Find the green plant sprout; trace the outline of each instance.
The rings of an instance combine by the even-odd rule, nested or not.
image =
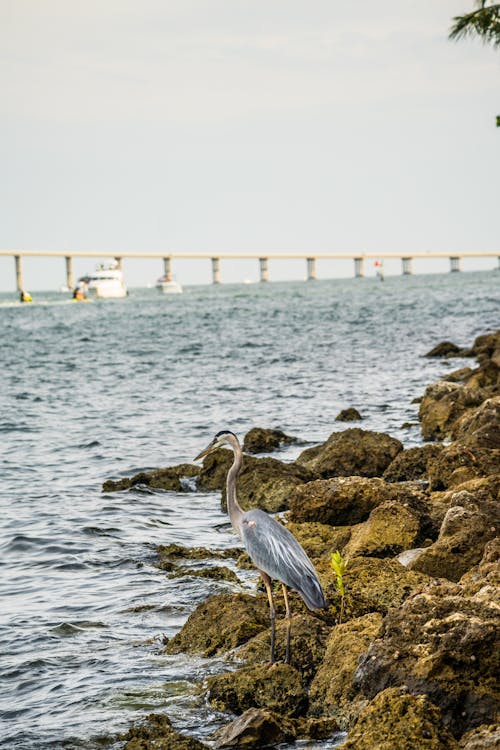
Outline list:
[[[342,557],[338,550],[331,554],[331,559],[330,564],[336,576],[336,585],[341,598],[341,603],[339,619],[339,623],[341,625],[344,611],[345,593],[345,589],[343,577],[347,571],[347,562]]]

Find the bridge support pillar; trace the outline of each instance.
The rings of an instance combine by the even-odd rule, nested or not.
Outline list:
[[[123,271],[123,258],[119,256],[116,256],[115,259],[117,269],[121,271],[122,269]]]
[[[402,274],[405,275],[411,275],[412,273],[412,260],[414,260],[410,257],[402,257]]]
[[[363,277],[364,275],[364,258],[360,257],[356,257],[358,258],[354,258],[355,273],[355,277]]]
[[[164,277],[165,275],[167,281],[171,281],[172,279],[172,266],[171,257],[165,257],[163,258],[164,268]]]
[[[458,272],[461,270],[460,265],[460,258],[456,256],[451,256],[450,259],[450,271],[453,272]]]
[[[66,268],[66,285],[71,291],[74,287],[73,261],[72,256],[65,256]]]
[[[219,284],[220,282],[220,258],[216,257],[212,257],[212,280],[213,284]]]
[[[269,282],[268,260],[267,256],[259,258],[260,272],[260,282]]]
[[[21,256],[17,255],[15,257],[15,261],[16,283],[17,291],[21,292],[24,287],[22,267],[22,260]]]
[[[316,280],[317,278],[316,265],[316,258],[307,258],[307,280]]]

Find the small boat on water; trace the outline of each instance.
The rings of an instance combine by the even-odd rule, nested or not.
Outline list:
[[[127,296],[128,291],[123,278],[123,273],[116,262],[98,265],[95,272],[91,275],[85,276],[79,279],[79,284],[83,289],[86,295],[93,296],[100,298],[122,298]]]
[[[159,278],[156,283],[156,287],[161,293],[172,294],[182,293],[183,289],[179,282],[178,282],[170,276],[164,275]]]

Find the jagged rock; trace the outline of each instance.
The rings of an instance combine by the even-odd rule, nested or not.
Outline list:
[[[439,381],[427,387],[419,408],[419,417],[421,424],[422,434],[425,440],[440,439],[449,439],[454,422],[469,409],[478,407],[485,399],[487,395],[483,389],[446,381]]]
[[[245,435],[243,445],[243,451],[249,453],[268,453],[280,448],[283,445],[291,444],[297,442],[297,438],[286,434],[280,430],[254,427]]]
[[[460,750],[498,750],[500,747],[500,726],[492,724],[490,725],[483,725],[465,734],[460,740],[459,744]]]
[[[170,573],[169,577],[174,578],[188,576],[206,578],[211,580],[226,581],[234,583],[239,583],[239,577],[231,570],[224,566],[215,566],[199,568],[189,568],[182,566],[176,566]]]
[[[148,472],[141,472],[129,478],[124,478],[117,480],[106,480],[103,485],[102,492],[110,492],[127,490],[136,485],[144,485],[156,489],[162,489],[177,492],[184,492],[190,490],[189,484],[186,480],[194,478],[198,476],[201,469],[197,466],[189,464],[182,464],[180,465],[158,469]]]
[[[403,448],[401,442],[383,433],[368,431],[357,428],[352,428],[344,431],[332,433],[324,444],[304,450],[297,459],[297,463],[303,465],[315,474],[325,478],[337,476],[356,476],[372,477],[381,476],[393,459]]]
[[[209,559],[217,559],[238,558],[242,552],[242,548],[216,549],[210,549],[199,547],[187,547],[172,543],[168,545],[158,545],[156,549],[159,559],[156,566],[162,570],[169,572],[173,572],[180,568],[179,564],[179,560],[184,559],[198,560]]]
[[[353,683],[366,697],[371,698],[388,687],[404,686],[413,693],[424,694],[441,709],[445,724],[456,737],[477,726],[493,722],[500,705],[500,695],[497,679],[500,667],[499,589],[484,581],[482,587],[477,579],[459,584],[437,579],[410,597],[398,608],[391,609],[385,617],[381,632],[360,660]],[[481,565],[474,573],[481,577]]]
[[[361,421],[362,417],[358,410],[353,407],[349,407],[340,411],[338,415],[335,417],[335,421]]]
[[[254,597],[243,594],[224,594],[214,595],[199,605],[190,616],[184,626],[167,644],[165,653],[172,654],[181,652],[198,653],[206,657],[223,653],[237,647],[269,626],[269,613],[267,596],[261,595]]]
[[[292,616],[291,624],[291,665],[300,672],[306,681],[310,681],[323,658],[325,652],[327,639],[330,628],[323,622],[310,614],[300,614]],[[268,659],[270,652],[270,628],[251,639],[238,650],[238,657],[249,663],[259,663]],[[276,637],[275,648],[277,661],[284,661],[285,657],[286,629],[286,621],[278,620],[276,624]]]
[[[348,561],[347,572],[344,577],[345,596],[343,609],[337,587],[336,578],[328,560],[324,559],[315,560],[315,565],[327,600],[329,604],[328,616],[335,621],[339,621],[342,608],[343,610],[342,622],[344,622],[375,611],[385,615],[390,607],[399,607],[404,600],[416,590],[422,587],[430,578],[424,574],[408,570],[396,560],[365,557],[357,557]]]
[[[500,395],[486,400],[476,409],[467,412],[454,423],[451,432],[451,438],[469,447],[492,449],[500,449]]]
[[[339,750],[458,750],[458,743],[443,725],[441,711],[424,695],[414,695],[401,688],[388,688],[375,697],[367,707],[362,711],[356,724],[348,736],[346,742],[339,746]]]
[[[382,615],[378,613],[371,613],[336,626],[332,631],[329,637],[324,658],[311,684],[310,691],[310,712],[314,715],[329,715],[335,718],[340,728],[345,731],[353,724],[361,708],[367,704],[367,700],[352,690],[352,680],[359,657],[366,652],[370,643],[379,632],[382,621]]]
[[[306,468],[295,463],[285,463],[271,457],[257,458],[245,455],[242,469],[238,478],[238,497],[241,507],[245,510],[258,507],[270,512],[278,512],[287,509],[290,493],[298,486],[315,478],[314,474]],[[198,485],[200,489],[213,490],[222,489],[222,507],[226,508],[225,489],[226,476],[233,459],[232,451],[221,449],[206,457],[198,479]]]
[[[352,476],[313,481],[296,488],[290,498],[290,520],[294,522],[317,522],[339,526],[356,524],[365,521],[373,509],[384,502],[394,501],[415,506],[425,504],[425,498],[415,483],[388,483],[378,478],[368,478]]]
[[[289,742],[294,740],[296,735],[291,722],[279,714],[263,708],[250,708],[239,717],[216,732],[214,738],[216,748],[234,747],[239,748],[263,748],[275,745],[282,742]]]
[[[308,699],[307,692],[300,673],[288,664],[278,663],[256,665],[210,677],[207,681],[209,702],[219,710],[230,711],[240,714],[252,707],[263,708],[280,713],[286,716],[295,717],[303,714],[307,711]]]
[[[399,453],[384,472],[383,479],[388,482],[398,482],[427,479],[428,471],[428,463],[430,459],[434,458],[439,454],[443,447],[442,445],[434,443],[415,447],[405,450]]]
[[[121,739],[125,744],[122,750],[209,750],[208,746],[193,738],[181,734],[173,729],[171,722],[167,716],[162,714],[150,714],[143,723],[133,725]]]
[[[431,491],[442,490],[455,487],[467,481],[499,473],[500,459],[500,450],[494,449],[472,447],[456,442],[444,447],[436,457],[429,459],[428,466],[428,473]]]
[[[463,383],[467,382],[472,375],[474,371],[471,367],[464,367],[456,370],[452,372],[442,376],[440,380],[458,383]]]
[[[426,357],[457,357],[472,356],[472,351],[470,350],[462,349],[452,342],[448,341],[443,341],[436,346],[424,355]]]
[[[290,521],[285,525],[288,529],[296,538],[302,546],[310,558],[330,557],[332,551],[338,550],[342,550],[349,540],[351,533],[351,526],[339,526],[335,527],[330,525],[316,522],[307,522],[297,523]]]
[[[385,557],[392,556],[417,545],[420,534],[420,522],[417,514],[397,501],[388,501],[376,507],[371,513],[367,521],[352,528],[350,539],[343,551],[343,555],[350,559],[356,556]]]
[[[428,547],[409,565],[410,569],[417,570],[432,576],[447,578],[453,581],[458,581],[464,573],[481,560],[486,543],[496,535],[500,520],[498,501],[482,497],[478,494],[462,489],[451,494],[450,506],[445,515],[438,538],[432,545]]]

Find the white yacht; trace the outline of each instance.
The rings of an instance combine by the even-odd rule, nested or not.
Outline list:
[[[160,292],[168,294],[173,294],[182,293],[183,291],[182,285],[170,276],[164,275],[159,278],[156,283],[156,287]]]
[[[89,296],[94,296],[100,298],[122,298],[128,295],[128,291],[123,279],[123,273],[116,262],[97,265],[95,273],[83,277],[79,280],[79,284]]]

